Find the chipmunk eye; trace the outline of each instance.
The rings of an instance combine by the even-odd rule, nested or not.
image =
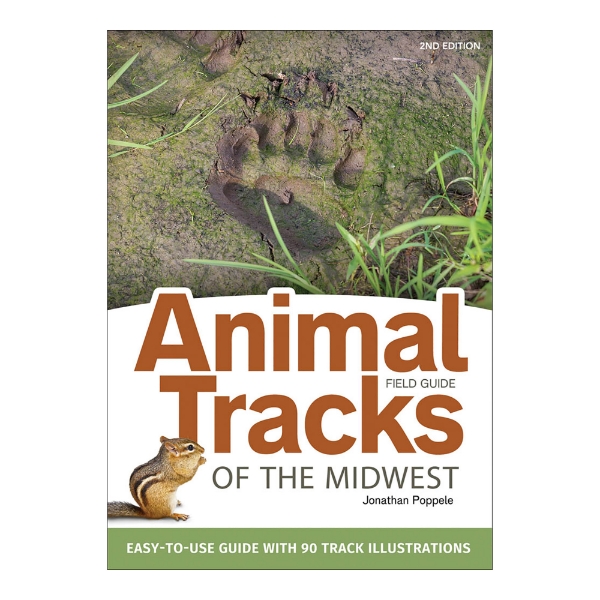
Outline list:
[[[194,450],[194,446],[191,444],[187,446],[187,448],[189,451],[193,451]]]

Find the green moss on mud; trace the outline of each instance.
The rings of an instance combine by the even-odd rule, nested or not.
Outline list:
[[[462,32],[459,38],[480,41],[483,50],[448,53],[438,56],[433,65],[391,61],[397,55],[426,61],[428,54],[419,50],[419,42],[431,35],[426,32],[404,32],[250,31],[229,70],[218,76],[209,75],[203,64],[211,48],[192,42],[192,32],[108,32],[108,75],[138,51],[140,56],[109,93],[110,102],[135,95],[167,79],[168,83],[144,99],[108,113],[108,137],[141,143],[180,129],[195,115],[215,105],[222,97],[233,98],[240,92],[261,97],[254,114],[239,97],[205,121],[181,135],[157,144],[152,150],[137,150],[108,160],[108,307],[112,308],[147,302],[158,286],[188,286],[195,296],[256,294],[282,282],[255,274],[184,263],[185,257],[250,261],[252,251],[270,258],[269,235],[242,224],[218,206],[208,192],[206,181],[217,158],[216,145],[225,132],[244,125],[258,114],[273,117],[286,129],[293,111],[305,111],[314,123],[323,122],[334,129],[338,137],[334,154],[339,156],[348,145],[357,145],[366,151],[364,172],[355,190],[338,187],[333,178],[334,156],[311,162],[307,154],[285,148],[284,137],[260,150],[251,148],[244,159],[244,180],[255,181],[264,176],[310,181],[311,198],[303,211],[299,205],[294,232],[310,241],[315,235],[315,223],[325,231],[335,231],[335,220],[354,231],[391,226],[418,217],[435,184],[433,176],[425,175],[436,150],[440,155],[455,145],[469,147],[470,104],[451,73],[455,72],[471,86],[477,73],[482,76],[491,52],[491,32]],[[325,106],[315,87],[295,105],[272,93],[264,73],[306,74],[313,70],[321,81],[338,83],[337,96],[330,106]],[[341,284],[347,265],[347,251],[336,237],[323,250],[301,257],[316,285]],[[366,114],[359,139],[346,140],[347,105]],[[290,213],[290,206],[274,206],[282,222]],[[465,167],[456,162],[448,166],[450,176]],[[247,190],[260,210],[255,190]],[[171,114],[184,97],[180,112]],[[448,39],[457,34],[442,32]],[[275,257],[283,259],[275,247]]]

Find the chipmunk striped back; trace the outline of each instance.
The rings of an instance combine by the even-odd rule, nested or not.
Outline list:
[[[134,499],[137,502],[144,512],[148,512],[147,499],[148,490],[153,485],[164,480],[166,475],[158,468],[160,465],[159,455],[148,462],[139,466],[132,472],[129,483],[131,492]]]
[[[157,456],[136,468],[131,474],[129,483],[131,494],[140,507],[124,502],[108,502],[108,517],[143,517],[153,519],[169,517],[179,520],[186,520],[189,516],[174,512],[175,507],[180,504],[176,497],[176,490],[183,484],[192,479],[199,467],[206,462],[203,448],[195,442],[186,438],[177,438],[169,439],[164,436],[160,438],[161,446]]]

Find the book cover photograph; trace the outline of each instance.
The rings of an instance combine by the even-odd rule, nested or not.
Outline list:
[[[127,30],[107,32],[108,404],[107,440],[108,569],[199,570],[492,570],[492,304],[493,298],[492,31]]]

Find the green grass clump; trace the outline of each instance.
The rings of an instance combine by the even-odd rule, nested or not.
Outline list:
[[[426,204],[424,210],[436,199],[445,200],[456,212],[461,213],[460,209],[451,198],[449,188],[458,182],[465,182],[470,186],[472,193],[468,203],[476,208],[476,212],[485,213],[492,208],[492,131],[485,116],[485,112],[492,70],[492,60],[490,60],[483,88],[479,76],[477,76],[473,93],[461,79],[454,75],[457,81],[470,98],[472,104],[471,119],[471,137],[472,145],[471,152],[455,147],[440,157],[435,152],[435,161],[426,172],[436,170],[442,193],[431,197]],[[464,156],[472,168],[472,175],[459,177],[446,184],[441,166],[443,162],[455,155]]]
[[[138,100],[148,95],[166,84],[168,80],[165,80],[153,88],[133,97],[112,103],[108,103],[107,108],[108,110],[129,104]],[[108,79],[107,86],[107,91],[109,91],[120,78],[129,68],[136,59],[139,53],[137,53],[125,63]],[[151,147],[147,144],[140,144],[131,142],[114,140],[108,139],[108,145],[133,148],[148,149]],[[117,153],[111,156],[119,155],[121,153]]]
[[[227,101],[224,95],[213,107],[201,112],[188,121],[182,129],[178,131],[166,134],[142,144],[132,142],[112,140],[108,139],[108,145],[127,147],[131,149],[151,149],[152,146],[162,141],[179,135],[185,132],[201,123],[217,111],[236,99],[236,95]],[[108,103],[108,110],[129,104],[138,100],[148,95],[161,87],[169,81],[165,80],[153,88],[133,97],[112,103]],[[108,89],[109,91],[136,59],[139,53],[136,53],[108,79]],[[128,152],[131,150],[121,150],[108,155],[112,158]]]
[[[348,280],[359,266],[375,294],[397,297],[407,295],[412,298],[435,300],[437,288],[457,286],[464,288],[470,296],[466,299],[470,304],[486,308],[492,308],[492,172],[492,132],[485,115],[492,70],[492,60],[490,60],[484,83],[477,76],[473,92],[455,75],[456,79],[471,101],[471,152],[456,147],[439,157],[435,153],[435,161],[426,172],[436,170],[442,193],[432,196],[427,202],[423,210],[436,200],[440,199],[451,207],[456,214],[426,217],[397,226],[386,232],[380,232],[369,242],[361,236],[355,238],[338,224],[338,229],[352,251],[353,257],[348,269]],[[419,253],[417,267],[411,271],[405,283],[397,275],[394,280],[391,274],[393,262],[399,253],[412,247],[420,247],[430,255],[441,254],[430,267],[425,268],[423,251]],[[471,175],[456,178],[446,184],[441,166],[443,162],[455,155],[465,156],[471,169]],[[463,181],[471,188],[471,195],[466,204],[467,216],[454,200],[449,187]],[[449,235],[463,237],[460,254],[456,256],[455,244],[446,244],[444,248],[432,245],[430,236],[435,235],[440,242],[441,228],[449,229]],[[398,245],[386,249],[385,241],[415,230],[420,230]],[[413,240],[422,235],[423,241],[418,243]]]

